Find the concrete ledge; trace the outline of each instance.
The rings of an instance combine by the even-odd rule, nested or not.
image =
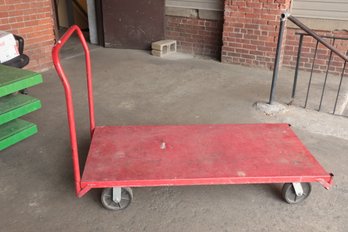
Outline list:
[[[175,16],[184,17],[197,18],[198,16],[198,10],[196,9],[176,8],[178,7],[166,7],[165,10],[165,14],[169,16]]]
[[[207,10],[195,9],[191,9],[175,7],[166,7],[166,12],[165,12],[167,16],[173,16],[182,17],[195,18],[211,20],[223,20],[224,15],[224,11]]]
[[[224,12],[222,11],[205,10],[199,10],[198,12],[198,16],[200,19],[217,20],[223,20],[224,16]]]

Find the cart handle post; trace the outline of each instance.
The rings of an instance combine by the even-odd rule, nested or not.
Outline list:
[[[74,32],[76,32],[78,36],[83,47],[85,53],[86,73],[87,82],[88,98],[89,109],[90,125],[90,133],[92,137],[95,127],[94,104],[93,96],[91,64],[89,48],[81,30],[77,25],[72,25],[66,32],[57,42],[54,46],[52,50],[52,56],[54,65],[60,79],[64,87],[67,109],[67,114],[70,133],[70,138],[72,153],[76,194],[78,196],[81,191],[81,179],[79,163],[78,145],[77,142],[76,128],[71,87],[67,77],[63,69],[60,61],[59,54],[60,50],[69,39]]]

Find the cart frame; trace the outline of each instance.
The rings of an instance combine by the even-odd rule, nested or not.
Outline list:
[[[72,150],[72,158],[73,162],[74,176],[76,195],[79,197],[81,197],[87,193],[92,187],[86,186],[81,186],[81,173],[79,163],[78,143],[77,142],[76,127],[74,109],[72,96],[72,92],[70,84],[61,64],[60,60],[59,55],[60,50],[69,39],[75,31],[76,32],[81,43],[85,54],[86,70],[87,85],[88,99],[89,113],[90,125],[90,135],[92,139],[95,128],[95,120],[94,101],[93,94],[92,75],[90,53],[87,43],[81,30],[77,25],[72,25],[66,32],[57,42],[52,51],[52,56],[54,65],[61,80],[64,87],[66,100],[67,114],[69,127],[71,148]]]
[[[113,199],[120,199],[120,187],[160,186],[177,185],[193,185],[216,184],[238,184],[261,183],[293,183],[293,187],[296,195],[301,196],[303,193],[303,188],[297,183],[312,182],[318,182],[323,185],[328,190],[332,184],[333,174],[322,175],[302,176],[291,177],[283,176],[255,177],[245,177],[243,176],[231,178],[201,179],[183,179],[168,181],[164,180],[160,181],[149,180],[137,181],[125,181],[121,182],[117,181],[95,181],[87,182],[81,181],[81,173],[79,163],[79,157],[74,110],[71,87],[67,77],[62,67],[59,57],[60,50],[68,40],[74,32],[76,32],[85,52],[86,71],[88,99],[90,126],[90,135],[92,139],[96,129],[94,107],[91,64],[90,53],[82,32],[78,26],[75,25],[70,27],[53,48],[52,54],[54,65],[64,87],[66,100],[67,113],[69,128],[72,153],[76,197],[83,197],[87,192],[93,188],[113,188]]]

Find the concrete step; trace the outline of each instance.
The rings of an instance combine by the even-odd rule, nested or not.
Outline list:
[[[26,70],[10,67],[3,65],[0,64],[0,97],[5,96],[9,94],[14,93],[20,90],[34,86],[43,82],[41,74]]]
[[[38,130],[36,125],[32,123],[20,119],[16,119],[11,121],[0,126],[0,151],[4,150],[4,149],[25,139],[36,133],[37,133]]]
[[[32,112],[41,108],[41,104],[40,100],[37,99],[27,95],[19,94],[14,94],[6,96],[0,98],[0,125],[1,125],[8,122],[12,120],[20,117],[24,115]]]

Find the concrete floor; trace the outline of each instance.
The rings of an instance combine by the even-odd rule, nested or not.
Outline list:
[[[121,212],[112,212],[104,210],[99,202],[100,190],[93,190],[81,199],[77,199],[74,194],[73,177],[63,89],[54,70],[44,72],[44,84],[30,89],[30,94],[42,99],[43,109],[27,116],[27,120],[38,123],[40,130],[38,134],[0,153],[0,219],[1,231],[185,231],[347,231],[348,225],[348,175],[346,167],[348,160],[348,137],[341,133],[331,133],[327,131],[346,131],[348,119],[344,117],[336,117],[323,113],[315,113],[293,107],[281,115],[268,116],[254,109],[253,104],[258,101],[267,101],[272,73],[267,71],[223,64],[210,60],[197,59],[184,56],[176,59],[160,59],[140,51],[104,49],[94,47],[91,53],[93,62],[97,125],[139,125],[229,123],[247,123],[291,121],[296,132],[305,144],[326,169],[336,174],[333,190],[327,191],[318,184],[314,184],[312,195],[301,205],[287,205],[280,197],[280,185],[251,185],[217,186],[134,188],[134,201],[129,208]],[[66,54],[75,54],[63,62],[73,86],[80,151],[83,163],[89,143],[87,110],[83,60],[78,50],[73,47]],[[288,80],[284,79],[279,83],[278,94],[279,100],[289,95]],[[324,123],[327,129],[320,130]]]

